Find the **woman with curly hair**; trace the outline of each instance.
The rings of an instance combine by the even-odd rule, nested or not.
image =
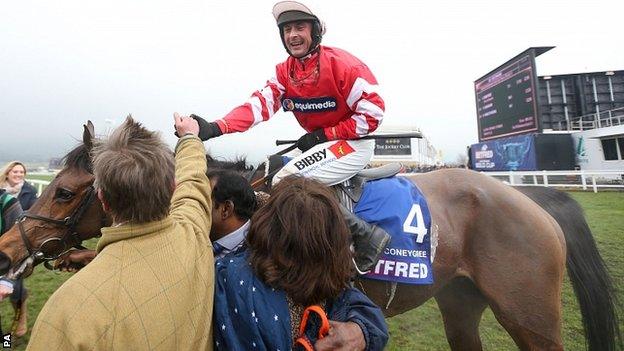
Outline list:
[[[350,234],[334,195],[331,190],[317,181],[307,178],[292,176],[284,179],[276,186],[268,203],[256,211],[251,220],[251,225],[247,238],[247,249],[234,255],[228,255],[216,262],[215,323],[215,340],[217,349],[238,350],[258,349],[283,350],[300,347],[305,344],[311,347],[323,346],[323,313],[330,321],[329,336],[343,321],[355,328],[348,334],[363,341],[357,348],[369,350],[382,350],[388,339],[387,328],[381,312],[364,294],[349,285],[352,274],[350,243]],[[313,313],[316,319],[301,318],[309,306],[317,306]]]

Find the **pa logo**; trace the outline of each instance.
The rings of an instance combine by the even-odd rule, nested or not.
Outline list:
[[[285,111],[293,111],[295,107],[293,100],[289,99],[285,99],[282,101],[282,105]]]
[[[11,334],[9,333],[3,335],[2,348],[5,349],[11,348],[12,343],[11,342]]]

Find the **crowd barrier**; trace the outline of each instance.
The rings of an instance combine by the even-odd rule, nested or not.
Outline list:
[[[576,171],[515,171],[493,172],[480,172],[483,174],[493,177],[513,186],[537,186],[567,188],[580,188],[584,190],[590,189],[597,193],[599,189],[620,189],[624,190],[624,170],[598,170],[594,171],[586,170],[580,170]],[[32,179],[27,179],[28,182],[36,186],[38,195],[40,195],[43,190],[51,181]],[[404,173],[400,175],[408,175],[414,173]]]
[[[624,189],[624,170],[579,170],[577,171],[515,171],[493,172],[480,172],[505,182],[513,186],[537,186],[567,188],[580,188],[584,190],[590,189],[597,193],[599,189]]]

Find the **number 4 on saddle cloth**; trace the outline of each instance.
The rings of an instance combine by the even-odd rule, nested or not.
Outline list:
[[[395,176],[363,182],[362,194],[353,209],[356,215],[369,223],[380,226],[391,235],[391,239],[373,270],[364,276],[365,278],[412,284],[433,284],[431,246],[431,215],[424,195],[414,183],[403,177]]]

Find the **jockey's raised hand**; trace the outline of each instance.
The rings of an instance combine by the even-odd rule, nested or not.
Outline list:
[[[217,137],[223,134],[218,126],[216,122],[208,122],[199,116],[191,113],[190,117],[194,119],[198,122],[199,126],[199,137],[202,141],[206,141],[212,138]]]

